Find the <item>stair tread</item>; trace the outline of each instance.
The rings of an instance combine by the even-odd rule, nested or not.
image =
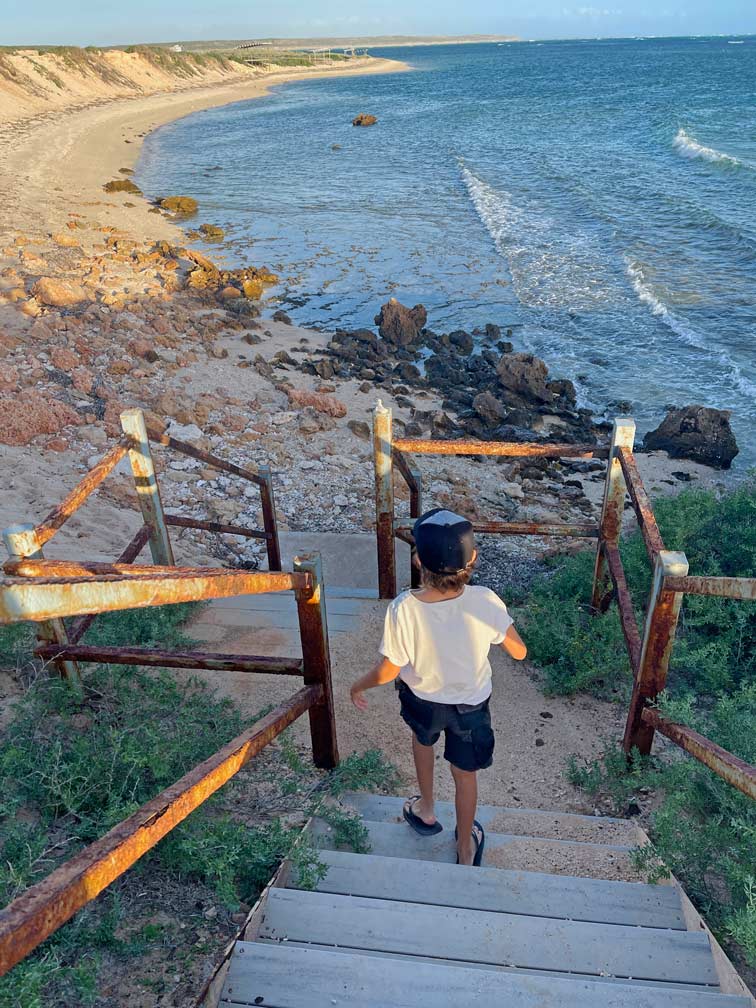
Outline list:
[[[485,805],[479,805],[475,816],[486,829],[500,833],[541,837],[547,839],[558,839],[635,846],[642,836],[637,826],[632,820],[542,810]],[[341,800],[360,813],[365,820],[399,823],[403,822],[402,809],[405,798],[365,793],[349,793]],[[436,804],[436,813],[440,822],[452,830],[455,820],[455,811],[453,802],[439,800]]]
[[[572,921],[435,906],[300,890],[271,889],[260,929],[260,938],[297,941],[379,951],[533,969],[710,985],[719,983],[706,933]]]
[[[478,868],[338,851],[324,850],[319,854],[329,872],[317,885],[317,891],[399,901],[531,916],[684,930],[685,926],[678,889],[671,887],[487,868]]]
[[[633,865],[629,853],[632,848],[626,845],[600,844],[492,832],[487,830],[483,862],[487,867],[566,875],[643,882],[643,877]],[[366,820],[364,824],[368,834],[370,852],[379,856],[454,864],[456,860],[456,847],[452,828],[430,837],[420,836],[405,823]],[[314,820],[310,828],[314,839],[322,848],[333,848],[332,829],[321,820]]]
[[[468,1003],[480,1008],[599,1008],[718,1008],[749,1008],[748,999],[692,990],[636,986],[572,977],[531,975],[472,969],[444,964],[372,957],[361,954],[251,942],[237,942],[220,998],[221,1005],[260,1006],[264,1008],[382,1008],[449,1008]]]

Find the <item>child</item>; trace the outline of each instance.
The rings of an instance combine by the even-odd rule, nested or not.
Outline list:
[[[422,836],[434,835],[443,829],[433,813],[434,744],[445,731],[444,757],[450,764],[455,784],[457,860],[460,864],[480,866],[485,839],[483,828],[475,818],[477,799],[477,771],[491,766],[494,744],[489,709],[492,676],[488,655],[491,644],[501,645],[514,659],[522,660],[528,653],[503,602],[489,588],[468,585],[477,556],[472,524],[463,517],[438,507],[420,517],[414,525],[415,555],[412,560],[420,567],[422,588],[401,593],[387,609],[379,660],[372,670],[351,685],[351,698],[358,710],[368,709],[363,691],[395,680],[401,703],[401,716],[413,731],[413,752],[420,794],[405,801],[403,818]]]

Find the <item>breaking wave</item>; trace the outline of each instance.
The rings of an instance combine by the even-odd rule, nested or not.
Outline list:
[[[704,353],[716,361],[731,374],[733,384],[742,394],[753,402],[756,398],[756,385],[743,375],[740,368],[725,351],[712,346],[710,342],[692,327],[681,320],[657,297],[652,285],[648,281],[644,273],[642,264],[627,258],[625,267],[632,287],[640,301],[688,346]]]
[[[460,160],[461,175],[477,215],[491,237],[497,249],[507,262],[516,294],[523,305],[574,310],[589,309],[605,304],[615,296],[609,276],[593,244],[585,237],[570,231],[561,223],[533,204],[519,205],[506,190],[495,188],[478,177]]]
[[[681,127],[674,138],[673,145],[682,156],[692,159],[700,159],[733,167],[741,167],[744,163],[734,156],[727,154],[701,144]]]

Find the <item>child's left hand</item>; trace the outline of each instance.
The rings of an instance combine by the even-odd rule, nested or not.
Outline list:
[[[368,702],[364,694],[361,690],[355,688],[353,685],[350,689],[350,696],[353,704],[359,711],[366,711],[368,708]]]

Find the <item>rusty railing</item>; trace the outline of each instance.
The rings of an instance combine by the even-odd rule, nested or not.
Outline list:
[[[379,597],[387,600],[396,596],[397,584],[394,538],[412,544],[412,521],[421,514],[422,486],[420,473],[409,454],[557,458],[591,458],[608,459],[601,518],[598,524],[548,524],[529,522],[474,522],[475,531],[484,534],[596,538],[597,545],[592,594],[592,611],[602,613],[615,600],[634,678],[634,683],[622,745],[629,757],[634,749],[647,756],[657,730],[742,792],[756,799],[756,769],[686,726],[667,721],[653,705],[664,689],[684,592],[750,601],[756,600],[756,578],[690,577],[685,554],[666,550],[633,454],[635,423],[631,418],[616,418],[609,449],[587,445],[419,440],[393,437],[391,411],[378,404],[374,413],[373,430]],[[626,493],[630,499],[654,574],[643,630],[639,629],[621,558],[619,546]],[[395,468],[410,488],[410,521],[395,520],[393,475]],[[412,567],[412,587],[417,587],[417,572]]]
[[[51,569],[32,566],[44,562],[42,549],[103,482],[125,456],[129,457],[144,524],[116,561],[116,565],[132,564],[148,543],[154,564],[174,567],[174,557],[168,526],[190,528],[265,540],[270,571],[281,570],[281,561],[271,473],[268,467],[260,467],[256,473],[219,458],[192,445],[156,431],[148,432],[141,409],[128,409],[121,414],[123,435],[87,473],[59,505],[39,525],[23,524],[6,529],[2,536],[11,559],[5,570],[17,576],[42,576]],[[170,514],[164,511],[150,446],[150,439],[214,468],[246,479],[260,487],[264,530],[257,530]],[[37,654],[52,663],[60,674],[80,688],[79,661],[117,661],[116,652],[120,649],[109,649],[113,657],[105,658],[84,646],[77,645],[96,617],[96,613],[78,617],[67,628],[59,617],[39,622]],[[142,649],[140,659],[146,664],[156,664],[148,659],[151,654],[160,654]],[[209,668],[209,665],[195,664],[183,667]],[[211,656],[220,660],[226,656]]]
[[[304,686],[263,718],[36,885],[29,888],[0,913],[0,976],[9,970],[131,866],[236,773],[297,718],[308,711],[314,764],[327,769],[338,764],[324,591],[319,556],[296,558],[293,572],[248,572],[231,569],[189,568],[156,565],[136,566],[126,563],[105,564],[23,559],[8,562],[7,569],[13,575],[0,583],[0,624],[30,621],[61,624],[64,617],[77,616],[81,620],[97,613],[254,593],[292,590],[296,597],[303,659],[158,651],[138,648],[93,648],[67,644],[44,644],[37,650],[43,657],[84,661],[299,675]]]

